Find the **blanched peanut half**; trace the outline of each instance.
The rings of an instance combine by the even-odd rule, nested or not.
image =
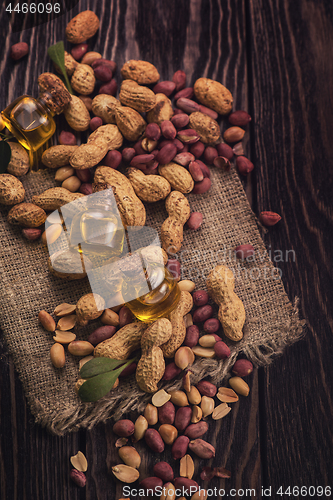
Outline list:
[[[195,288],[195,284],[193,281],[189,280],[181,280],[178,284],[179,289],[182,291],[187,291],[191,293]]]
[[[181,346],[176,352],[174,356],[174,361],[176,365],[177,366],[183,370],[194,363],[195,359],[194,353],[193,352],[191,348],[186,346]]]
[[[180,463],[180,475],[181,477],[185,477],[189,479],[192,479],[194,472],[194,463],[192,457],[188,454],[185,455],[185,456],[181,458]]]
[[[80,451],[75,455],[70,457],[70,461],[73,467],[78,470],[82,472],[86,472],[88,468],[88,465],[87,460],[84,454]]]
[[[202,414],[203,418],[204,418],[209,415],[212,414],[213,411],[215,406],[215,402],[214,399],[206,396],[202,396],[201,402],[200,407],[201,405]]]
[[[68,344],[76,339],[76,335],[75,334],[71,332],[65,331],[56,330],[55,332],[55,336],[53,336],[53,340],[56,342],[63,344]]]
[[[163,389],[162,389],[158,391],[152,396],[152,404],[156,407],[160,407],[170,400],[171,396]]]
[[[75,312],[76,309],[76,305],[69,304],[65,303],[62,303],[55,308],[54,313],[57,317],[67,316]]]
[[[52,244],[59,238],[63,231],[62,224],[53,224],[47,228],[43,233],[41,238],[44,245],[50,245]]]
[[[136,420],[134,426],[133,442],[136,442],[142,439],[148,427],[148,422],[146,418],[142,415],[140,415]]]
[[[57,324],[57,327],[59,330],[66,331],[71,329],[75,326],[77,318],[76,315],[70,315],[62,317],[61,317]]]
[[[198,405],[194,405],[192,408],[191,424],[192,423],[197,423],[201,420],[203,415],[202,414],[202,410]]]
[[[227,403],[237,402],[239,400],[238,396],[233,390],[233,389],[225,387],[220,387],[217,394],[216,395],[218,399],[222,402]]]
[[[59,343],[56,343],[51,347],[50,354],[51,361],[55,368],[60,368],[64,367],[65,363],[65,351],[63,345]]]
[[[210,358],[214,358],[215,356],[215,352],[213,348],[207,348],[199,346],[194,346],[192,349],[193,352],[196,356],[201,357]]]
[[[228,414],[231,410],[231,407],[228,406],[227,403],[223,403],[214,408],[214,410],[212,414],[212,418],[215,420],[221,419],[222,418]]]

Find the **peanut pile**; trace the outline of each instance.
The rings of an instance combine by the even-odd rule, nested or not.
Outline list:
[[[25,148],[11,141],[12,157],[5,174],[0,174],[0,203],[9,206],[8,223],[21,226],[24,237],[31,241],[54,242],[61,235],[61,224],[55,223],[42,232],[47,214],[79,198],[109,187],[113,189],[124,226],[144,226],[146,221],[145,204],[164,200],[168,215],[161,228],[161,239],[166,263],[179,280],[179,260],[167,258],[181,249],[185,224],[189,230],[199,230],[205,214],[191,211],[186,194],[204,195],[211,188],[210,167],[229,171],[233,159],[240,175],[246,175],[254,169],[253,163],[244,156],[242,141],[251,116],[243,110],[232,112],[233,99],[230,91],[219,82],[206,78],[198,78],[192,86],[186,86],[186,74],[181,70],[176,71],[170,81],[161,81],[157,68],[148,61],[132,60],[125,63],[120,70],[122,81],[117,99],[116,63],[102,57],[100,53],[88,50],[88,41],[99,29],[99,18],[90,10],[79,13],[66,27],[67,40],[74,45],[69,53],[65,51],[65,67],[75,93],[63,112],[71,131],[60,131],[57,144],[43,152],[42,161],[46,167],[54,170],[56,186],[32,197],[31,202],[26,202],[23,184],[17,177],[28,174],[29,158]],[[207,291],[195,290],[195,284],[188,280],[179,281],[181,297],[176,309],[168,316],[148,325],[134,321],[132,314],[125,305],[110,308],[99,295],[91,293],[81,297],[77,304],[61,304],[53,311],[57,321],[46,311],[39,311],[39,321],[46,330],[53,333],[54,342],[50,351],[50,359],[56,369],[64,368],[66,361],[65,345],[71,355],[80,357],[80,368],[93,358],[104,357],[127,361],[132,353],[140,352],[140,360],[131,363],[121,374],[119,378],[134,375],[140,389],[153,395],[150,403],[134,423],[126,419],[119,420],[112,428],[118,436],[119,457],[124,463],[113,467],[112,472],[120,481],[131,483],[139,478],[140,457],[135,448],[127,444],[128,438],[134,443],[142,439],[153,452],[161,453],[166,445],[172,446],[173,460],[180,460],[179,477],[174,478],[173,468],[165,462],[156,463],[153,476],[145,479],[139,485],[144,490],[164,485],[170,491],[160,499],[173,499],[177,488],[193,486],[198,489],[198,483],[192,479],[194,471],[193,461],[188,451],[203,459],[215,457],[215,448],[201,437],[208,431],[207,417],[220,420],[232,410],[227,404],[238,401],[238,395],[248,396],[250,386],[242,379],[253,371],[252,363],[244,359],[237,360],[232,370],[234,374],[229,380],[230,387],[217,387],[207,380],[191,385],[191,365],[199,357],[225,359],[230,355],[230,348],[216,332],[222,331],[227,338],[236,342],[242,339],[245,316],[244,306],[234,291],[233,272],[221,264],[212,270],[207,280]],[[57,269],[62,268],[61,273],[55,271],[49,258],[49,270],[62,279],[82,279],[86,273],[73,273],[73,256],[65,252],[57,256]],[[183,378],[183,390],[171,391],[157,390],[161,380],[170,381],[181,374]],[[231,476],[222,466],[204,467],[200,479]],[[80,327],[97,320],[103,325],[95,329],[85,341],[75,339]],[[260,214],[261,223],[268,226],[276,224],[281,218],[277,213],[267,211]],[[79,466],[71,471],[71,478],[80,486],[85,486],[85,470]],[[243,259],[253,254],[254,248],[249,244],[236,247],[236,256]],[[12,57],[17,60],[28,53],[28,46],[12,47]],[[218,116],[228,116],[229,126],[222,135]],[[91,131],[86,142],[77,145],[77,132]],[[208,303],[209,297],[219,306],[218,317],[214,318],[214,308]],[[77,393],[86,380],[79,378],[76,387]],[[47,73],[48,77],[63,84],[56,75]],[[207,497],[197,492],[191,500]],[[112,390],[120,386],[117,378]],[[39,77],[39,85],[43,82],[44,74]],[[221,401],[216,407],[214,397]],[[204,332],[200,337],[199,324]]]

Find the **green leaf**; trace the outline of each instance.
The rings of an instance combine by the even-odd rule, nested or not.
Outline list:
[[[62,72],[64,77],[66,86],[68,90],[73,95],[73,91],[70,83],[68,77],[65,66],[65,53],[63,40],[53,45],[48,48],[48,54],[51,59],[59,68]]]
[[[99,399],[106,395],[112,388],[116,380],[119,375],[133,360],[130,360],[117,369],[91,377],[82,384],[79,390],[79,396],[83,402],[95,402]]]
[[[5,173],[7,169],[7,167],[11,159],[11,149],[9,144],[5,141],[0,141],[0,173]]]
[[[80,371],[80,378],[87,379],[93,377],[97,375],[111,371],[118,367],[120,365],[124,363],[124,360],[118,360],[102,357],[96,357],[85,363],[82,367]]]

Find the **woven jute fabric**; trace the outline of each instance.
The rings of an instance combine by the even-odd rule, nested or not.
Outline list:
[[[122,379],[118,388],[96,403],[82,403],[75,392],[74,385],[78,378],[79,359],[66,352],[66,363],[64,369],[55,369],[50,360],[50,349],[54,342],[51,334],[42,328],[38,320],[38,312],[43,309],[52,313],[57,305],[64,302],[75,304],[82,295],[91,292],[88,280],[66,281],[50,275],[47,266],[48,253],[41,242],[29,242],[22,237],[21,228],[9,225],[6,218],[8,210],[1,208],[1,245],[0,268],[2,283],[0,302],[1,325],[8,350],[12,357],[21,380],[32,412],[37,422],[58,435],[84,427],[88,428],[111,417],[118,418],[125,412],[143,409],[152,396],[137,389],[134,376],[128,379]],[[206,288],[206,278],[216,264],[223,264],[233,269],[235,277],[235,290],[244,303],[246,314],[243,340],[236,344],[224,338],[231,348],[231,355],[227,360],[197,359],[192,369],[194,383],[204,376],[209,376],[214,383],[220,383],[226,378],[238,354],[242,352],[257,366],[269,364],[275,355],[281,354],[284,348],[298,339],[303,333],[303,322],[299,320],[296,300],[293,305],[288,299],[278,270],[271,261],[259,232],[258,222],[250,207],[236,171],[232,168],[230,172],[212,169],[212,188],[205,195],[188,195],[192,211],[198,211],[204,213],[204,221],[198,232],[185,229],[182,249],[178,256],[181,263],[183,279],[189,278],[195,282],[198,289]],[[30,201],[32,196],[54,186],[54,173],[44,170],[27,174],[22,180],[26,191],[25,201]],[[164,202],[146,204],[147,214],[147,225],[159,230],[167,215]],[[254,246],[256,259],[252,262],[235,261],[233,250],[237,245],[250,243]],[[85,340],[94,329],[102,324],[96,321],[77,331],[77,339]],[[181,379],[159,385],[165,388],[180,388]]]

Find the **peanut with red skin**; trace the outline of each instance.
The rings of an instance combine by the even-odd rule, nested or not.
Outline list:
[[[218,152],[216,148],[211,146],[207,146],[205,150],[203,156],[204,161],[209,164],[213,164],[213,163],[215,159],[218,155]]]
[[[158,93],[162,93],[166,95],[168,97],[172,94],[176,87],[176,83],[171,81],[163,81],[158,83],[153,87],[153,91],[156,95]]]
[[[177,92],[174,97],[175,101],[176,101],[181,98],[185,98],[190,99],[194,96],[194,92],[193,87],[187,87]],[[182,110],[176,108],[175,111],[175,115],[177,111],[178,112],[182,113]]]
[[[72,132],[66,131],[63,130],[59,135],[58,140],[59,144],[64,145],[76,145],[77,143],[76,137],[75,136]]]
[[[240,245],[235,248],[235,253],[237,258],[243,260],[244,260],[250,257],[254,257],[255,255],[255,251],[254,247],[250,244],[243,244],[245,245]]]
[[[183,112],[172,117],[171,120],[172,124],[174,125],[176,129],[180,129],[187,126],[189,122],[189,116]]]
[[[136,154],[136,152],[134,148],[124,148],[122,152],[122,158],[124,161],[129,163],[133,158]]]
[[[172,80],[175,84],[175,88],[176,92],[178,92],[184,88],[186,84],[186,75],[184,71],[182,70],[177,70],[174,74]]]
[[[199,165],[194,161],[191,161],[189,165],[189,171],[192,176],[192,177],[195,182],[199,182],[203,180],[204,178],[203,172],[202,171]]]
[[[103,341],[112,337],[116,331],[116,326],[105,325],[98,328],[91,333],[88,338],[88,342],[95,346],[99,343]]]
[[[213,309],[212,306],[208,305],[204,305],[195,310],[193,314],[193,322],[195,323],[199,322],[203,322],[212,317],[213,313]]]
[[[245,127],[251,120],[251,116],[246,112],[242,110],[238,110],[238,111],[233,112],[229,115],[228,119],[230,124],[234,126],[243,127]]]
[[[205,150],[205,145],[200,141],[198,141],[190,147],[190,151],[196,158],[200,158],[204,152]]]
[[[230,162],[233,158],[234,154],[233,150],[229,145],[224,143],[221,143],[215,146],[220,157],[221,156],[227,158]]]
[[[18,60],[25,56],[29,53],[29,47],[27,43],[23,42],[19,42],[11,46],[11,48],[10,55],[13,60]]]
[[[220,359],[224,359],[230,356],[231,351],[230,350],[228,346],[222,341],[218,341],[213,347],[217,358]]]
[[[165,483],[171,481],[173,481],[174,477],[173,469],[172,468],[169,463],[162,461],[155,464],[153,469],[154,475],[160,478]]]
[[[114,96],[116,95],[118,86],[116,80],[114,79],[112,79],[108,82],[103,84],[99,89],[99,94],[105,94]]]
[[[192,191],[193,194],[203,194],[210,190],[211,184],[211,182],[209,178],[205,178],[200,182],[196,182]]]
[[[243,377],[248,375],[248,374],[252,373],[253,369],[253,365],[249,360],[245,359],[240,359],[238,360],[237,360],[232,369],[232,372],[239,377]]]
[[[148,428],[144,436],[146,443],[151,450],[157,453],[162,453],[164,450],[164,443],[160,435],[156,429]]]
[[[95,78],[101,81],[102,82],[106,83],[111,81],[113,75],[110,66],[106,64],[101,64],[95,68],[94,71]]]
[[[185,339],[184,341],[184,345],[189,347],[193,347],[198,344],[199,336],[199,329],[197,325],[192,325],[188,327],[187,326]]]
[[[210,170],[205,163],[198,159],[196,159],[196,162],[200,167],[203,173],[204,177],[210,179]]]
[[[79,192],[85,195],[89,195],[93,193],[92,184],[90,183],[84,183],[80,185]]]
[[[119,436],[122,437],[127,437],[131,436],[134,432],[134,424],[131,420],[127,419],[121,419],[116,422],[113,426],[113,432]]]
[[[192,409],[189,407],[184,406],[186,407],[179,407],[177,411],[175,416],[174,425],[178,430],[179,432],[183,432],[188,426],[190,423],[192,415]]]
[[[187,227],[190,229],[195,231],[196,230],[200,227],[203,221],[203,215],[199,212],[192,212],[187,222]]]
[[[172,362],[167,365],[166,366],[162,380],[171,380],[173,379],[181,373],[181,369],[180,368],[176,366],[174,362]]]
[[[172,457],[176,460],[182,458],[187,452],[188,447],[190,440],[188,437],[184,436],[180,436],[173,442],[171,453],[172,451]]]
[[[84,56],[88,49],[88,44],[84,43],[79,43],[81,44],[74,45],[72,49],[71,50],[71,54],[73,58],[77,61],[78,61]]]
[[[197,306],[197,307],[206,305],[208,303],[209,297],[208,293],[204,290],[197,290],[193,295],[193,301],[195,306]]]
[[[218,331],[221,325],[220,324],[219,320],[215,318],[210,318],[204,322],[203,328],[206,333],[211,334],[212,334]]]
[[[250,160],[243,156],[238,156],[236,160],[236,166],[238,170],[238,172],[242,175],[246,175],[251,172],[254,168],[254,166],[252,162]]]
[[[172,140],[176,138],[177,132],[177,131],[172,121],[168,120],[163,120],[165,121],[162,121],[160,126],[162,134],[167,140]]]
[[[171,401],[167,401],[165,404],[158,408],[158,419],[161,424],[168,424],[172,425],[174,424],[175,416],[175,407]]]
[[[281,220],[281,216],[278,214],[273,212],[267,211],[265,211],[260,213],[259,219],[262,224],[269,227],[270,226],[272,226],[276,224]]]
[[[196,386],[200,393],[202,395],[210,397],[214,397],[216,395],[217,391],[217,389],[215,385],[208,381],[202,380],[196,384]]]
[[[189,425],[186,429],[184,435],[190,438],[191,439],[195,439],[199,438],[205,434],[208,430],[208,423],[205,421],[200,421],[200,422]]]

